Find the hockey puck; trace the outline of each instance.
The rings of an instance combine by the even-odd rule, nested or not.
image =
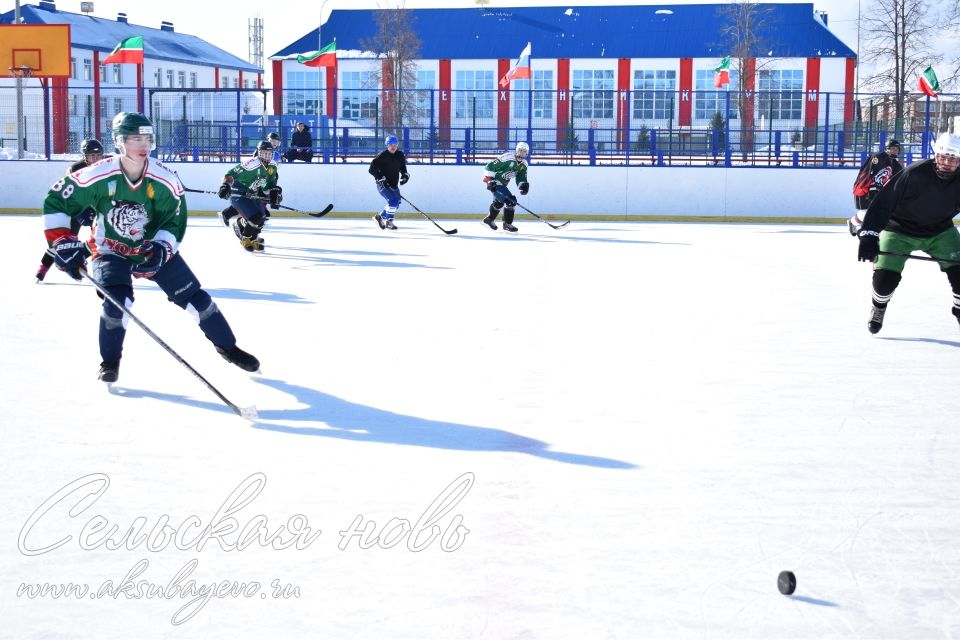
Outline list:
[[[783,571],[778,575],[777,585],[780,592],[785,595],[789,595],[793,594],[796,588],[796,577],[791,571]]]

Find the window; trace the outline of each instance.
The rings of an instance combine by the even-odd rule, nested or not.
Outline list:
[[[533,118],[545,118],[549,119],[553,117],[553,70],[533,70]],[[512,118],[526,118],[528,114],[529,94],[529,80],[525,79],[512,80],[511,88]]]
[[[180,88],[186,88],[186,71],[177,71],[177,86]]]
[[[415,109],[418,119],[425,123],[428,122],[431,116],[431,108],[436,111],[436,105],[431,100],[436,83],[436,75],[434,70],[418,70],[416,72],[416,80],[414,102]]]
[[[77,93],[70,93],[68,97],[68,101],[69,115],[73,116],[77,115],[78,111]]]
[[[88,81],[92,80],[92,75],[93,71],[92,60],[88,59],[83,59],[83,79]]]
[[[101,117],[106,116],[108,111],[108,98],[101,96],[99,100],[99,108]]]
[[[75,57],[71,57],[70,62],[70,78],[74,79],[78,79],[77,70],[77,61]]]
[[[114,113],[118,113],[123,111],[123,102],[121,98],[114,98]]]
[[[714,87],[715,72],[711,69],[707,70],[697,70],[695,80],[694,118],[701,120],[710,120],[717,111],[733,120],[738,117],[736,88],[739,82],[738,71],[730,70],[730,83],[719,90]],[[734,92],[728,94],[732,87]]]
[[[494,102],[496,95],[493,71],[467,70],[456,71],[455,87],[455,118],[493,118],[494,112]]]
[[[318,114],[317,105],[322,104],[321,79],[324,74],[314,71],[295,71],[286,73],[285,79],[284,96],[286,103],[286,112],[292,114]]]
[[[154,72],[154,87],[162,87],[162,69],[158,67]]]
[[[374,77],[371,72],[346,72],[340,74],[340,89],[341,117],[351,119],[365,119],[372,120],[376,118],[378,110],[378,102],[379,92],[376,87]]]
[[[225,89],[229,88],[229,79],[226,77],[221,77],[221,88]]]
[[[190,88],[197,88],[198,84],[198,76],[197,72],[191,72],[190,75]]]
[[[570,95],[572,103],[572,114],[573,118],[610,119],[614,118],[614,97],[613,70],[573,70],[572,75],[572,89]]]
[[[238,78],[236,77],[235,76],[232,80],[233,89],[234,88],[238,88]]]
[[[760,70],[759,75],[759,96],[758,116],[763,115],[770,119],[787,119],[798,120],[802,118],[803,96],[803,72],[799,70]]]
[[[634,74],[633,89],[633,118],[637,120],[657,120],[672,119],[674,112],[676,81],[676,70],[636,70]]]
[[[122,68],[120,64],[113,64],[112,67],[113,83],[118,84],[122,84]]]
[[[106,66],[100,63],[99,68],[99,78],[101,83],[106,83],[107,79]]]
[[[174,72],[172,69],[166,71],[167,87],[170,88],[174,88]]]

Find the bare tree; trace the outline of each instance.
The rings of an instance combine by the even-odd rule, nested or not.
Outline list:
[[[769,54],[772,48],[764,34],[771,32],[775,25],[771,7],[752,0],[739,0],[722,6],[717,11],[722,39],[720,45],[730,56],[736,71],[737,107],[742,130],[741,140],[746,150],[752,145],[755,105],[754,94],[747,89],[751,87],[755,89],[758,72],[773,61]]]
[[[893,108],[897,131],[902,133],[907,95],[925,68],[946,62],[954,67],[942,80],[955,78],[958,71],[956,58],[949,62],[944,54],[949,34],[956,31],[960,5],[957,0],[873,0],[870,12],[861,18],[862,43],[860,63],[873,71],[861,77],[861,89],[894,93]]]
[[[380,9],[374,14],[378,30],[373,38],[362,40],[361,45],[367,50],[377,54],[377,65],[372,75],[384,89],[384,102],[382,109],[385,126],[397,131],[418,120],[415,95],[417,66],[415,62],[420,56],[421,42],[414,29],[415,20],[410,11],[404,8],[404,2],[400,0],[395,6]]]

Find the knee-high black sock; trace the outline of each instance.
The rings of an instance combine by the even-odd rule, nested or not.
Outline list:
[[[874,306],[881,308],[886,307],[891,298],[893,293],[901,280],[901,273],[884,269],[875,269],[873,273],[872,283],[873,287],[872,297]]]

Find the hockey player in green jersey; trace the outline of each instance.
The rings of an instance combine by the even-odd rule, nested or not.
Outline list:
[[[527,171],[526,158],[529,152],[529,146],[524,142],[519,142],[516,146],[515,151],[502,154],[486,165],[484,179],[487,188],[492,194],[494,199],[489,208],[489,214],[482,222],[494,230],[498,228],[495,221],[501,209],[503,209],[503,229],[508,232],[515,233],[518,229],[513,224],[517,199],[506,186],[515,178],[521,195],[526,195],[529,190],[529,184],[527,178]]]
[[[114,140],[120,154],[59,180],[50,188],[45,199],[43,220],[46,238],[53,252],[57,266],[77,280],[82,280],[79,269],[85,269],[85,255],[81,243],[71,231],[71,220],[91,207],[95,213],[91,238],[93,278],[116,300],[129,307],[134,301],[133,277],[147,278],[155,282],[171,301],[192,314],[206,336],[224,359],[247,371],[258,371],[259,363],[255,357],[239,348],[228,322],[177,250],[187,227],[187,210],[183,187],[176,174],[148,156],[155,147],[153,126],[143,114],[122,112],[116,115],[112,124]],[[110,383],[117,381],[127,322],[122,311],[104,299],[99,326],[99,344],[102,361],[98,376],[100,380]]]
[[[277,184],[278,178],[277,164],[273,161],[274,147],[269,141],[262,141],[258,145],[254,155],[235,166],[226,174],[218,192],[219,197],[223,199],[230,198],[231,206],[223,210],[219,216],[224,225],[231,225],[242,245],[248,251],[264,251],[264,241],[259,235],[269,215],[264,198],[268,199],[270,205],[276,207],[282,200],[282,188]]]

